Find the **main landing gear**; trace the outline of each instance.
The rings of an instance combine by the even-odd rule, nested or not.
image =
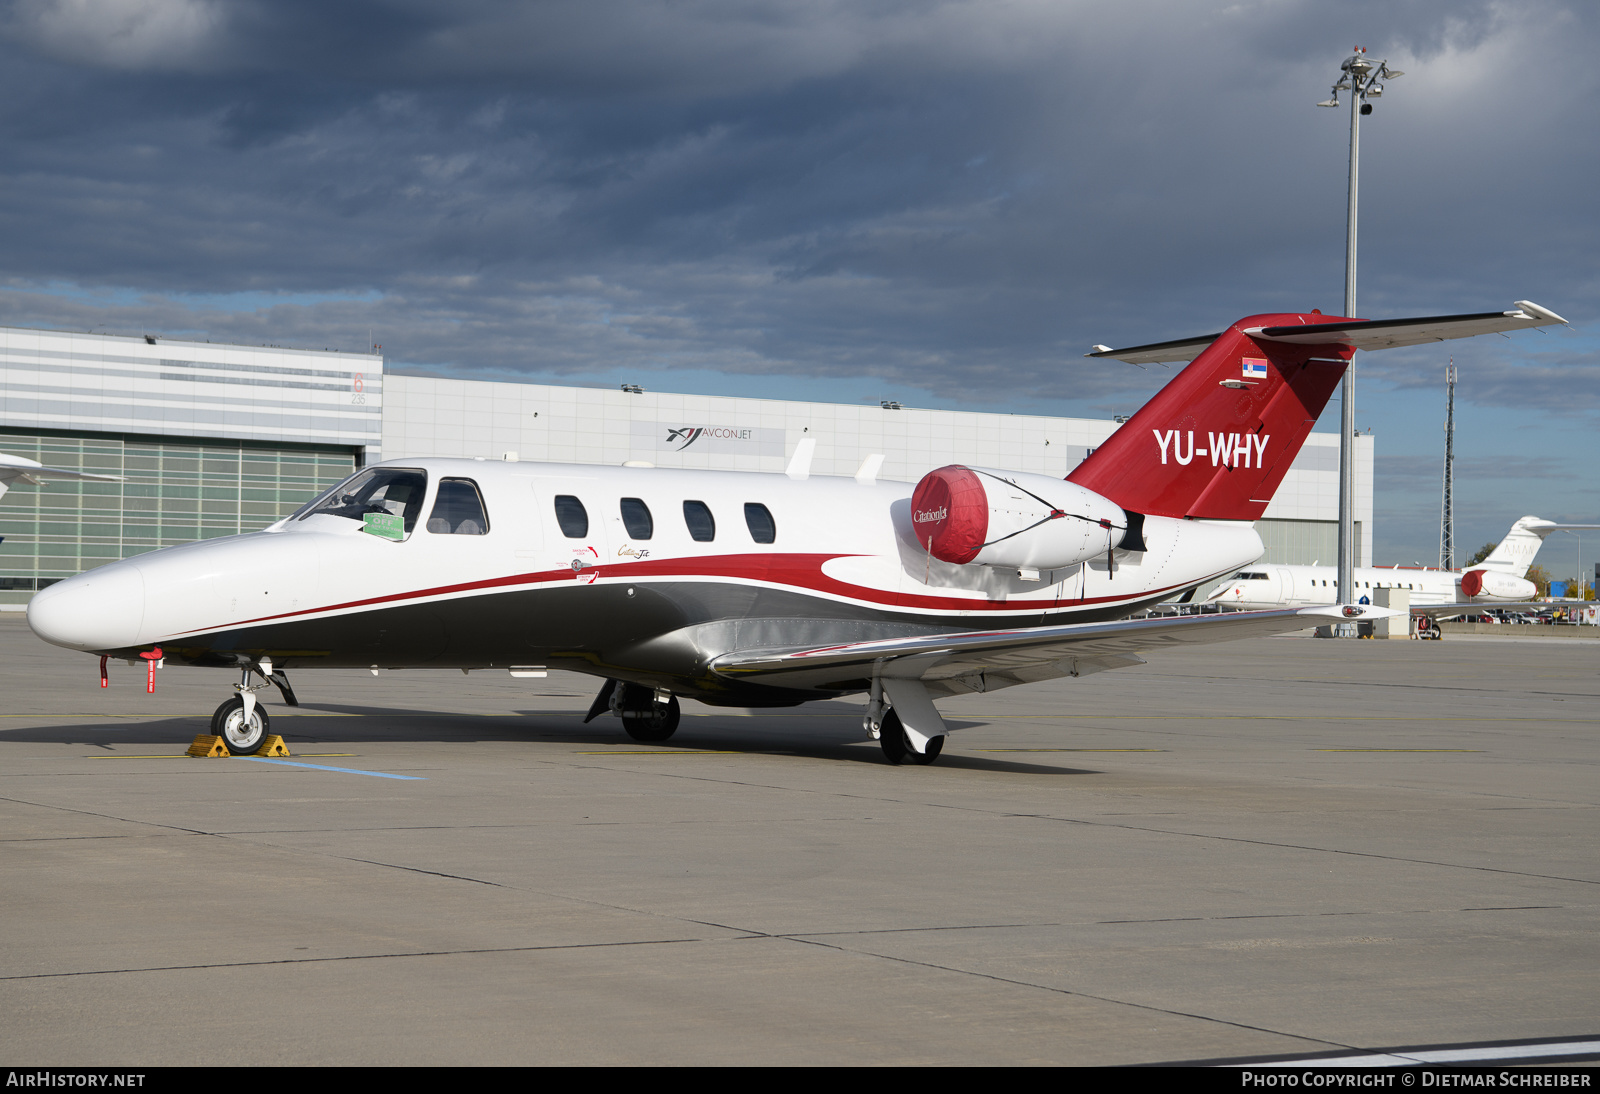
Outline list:
[[[601,689],[584,720],[585,724],[608,710],[621,718],[625,732],[634,740],[647,743],[659,743],[670,739],[678,727],[681,714],[679,700],[668,691],[608,679]]]
[[[924,752],[917,752],[908,737],[898,715],[891,708],[884,711],[879,724],[879,742],[887,761],[894,765],[910,764],[927,765],[934,763],[942,751],[944,735],[931,737]]]
[[[211,720],[211,733],[222,740],[232,755],[253,755],[261,749],[270,733],[270,717],[254,695],[270,685],[277,687],[287,705],[298,706],[297,698],[283,672],[275,672],[270,658],[262,658],[259,662],[242,666],[240,682],[234,685],[235,696],[223,702],[215,711]],[[250,680],[252,673],[261,677],[261,682],[252,684]]]

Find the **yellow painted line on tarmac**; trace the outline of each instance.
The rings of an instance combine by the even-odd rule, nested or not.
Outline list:
[[[1081,752],[1104,753],[1154,753],[1170,751],[1165,749],[1147,748],[980,748],[971,751],[999,753],[1068,753]]]
[[[1359,753],[1480,753],[1487,750],[1440,748],[1319,748],[1312,751],[1342,753],[1346,752]]]

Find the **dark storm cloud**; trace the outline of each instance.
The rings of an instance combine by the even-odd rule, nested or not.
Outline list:
[[[1202,332],[1253,311],[1340,306],[1345,114],[1313,108],[1357,40],[1405,70],[1364,130],[1363,312],[1397,314],[1497,308],[1524,294],[1580,320],[1594,317],[1596,236],[1592,205],[1595,18],[1583,4],[1239,4],[901,3],[225,3],[202,0],[24,0],[6,18],[0,109],[5,322],[191,330],[239,340],[353,345],[373,326],[393,364],[576,377],[612,366],[880,378],[947,400],[1024,407],[1040,398],[1123,410],[1170,374],[1081,361],[1089,342],[1124,344]],[[1516,358],[1487,397],[1543,407],[1573,365]],[[204,293],[320,293],[335,299],[241,310]],[[55,283],[133,293],[109,304],[40,292]],[[1404,388],[1403,370],[1374,367],[1375,382]]]

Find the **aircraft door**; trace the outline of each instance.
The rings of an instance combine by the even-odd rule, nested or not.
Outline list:
[[[516,479],[506,506],[511,547],[518,567],[524,569],[539,569],[548,559],[546,522],[550,520],[548,492],[541,491],[539,482],[528,479]]]
[[[545,553],[555,567],[571,568],[578,584],[591,584],[599,574],[597,568],[608,561],[606,525],[610,514],[602,496],[593,491],[585,491],[561,484],[546,484],[545,489],[536,492],[546,498],[544,521],[554,532],[546,538],[547,548]]]
[[[1280,602],[1286,604],[1293,603],[1296,599],[1293,574],[1292,570],[1282,567],[1277,567],[1278,582],[1280,586]]]

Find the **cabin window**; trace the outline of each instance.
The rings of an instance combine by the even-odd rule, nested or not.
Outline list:
[[[755,543],[770,544],[775,542],[776,534],[775,521],[767,507],[759,503],[745,503],[744,508],[745,517],[750,534]]]
[[[299,519],[303,520],[312,515],[327,514],[370,524],[369,516],[388,516],[401,518],[403,526],[402,539],[413,531],[427,488],[427,473],[416,469],[378,467],[361,472],[305,509]]]
[[[715,522],[710,510],[703,501],[691,500],[683,502],[683,512],[686,525],[693,539],[698,542],[712,542],[715,537]]]
[[[576,539],[584,538],[588,535],[589,521],[586,510],[580,499],[570,495],[557,495],[554,499],[554,506],[557,519],[563,533],[566,537]]]
[[[479,488],[473,480],[458,478],[441,479],[435,502],[426,525],[427,531],[434,534],[483,535],[489,531],[489,525]]]
[[[653,518],[647,505],[643,500],[636,498],[622,498],[620,504],[621,514],[626,530],[631,538],[639,540],[650,540],[653,534]]]

